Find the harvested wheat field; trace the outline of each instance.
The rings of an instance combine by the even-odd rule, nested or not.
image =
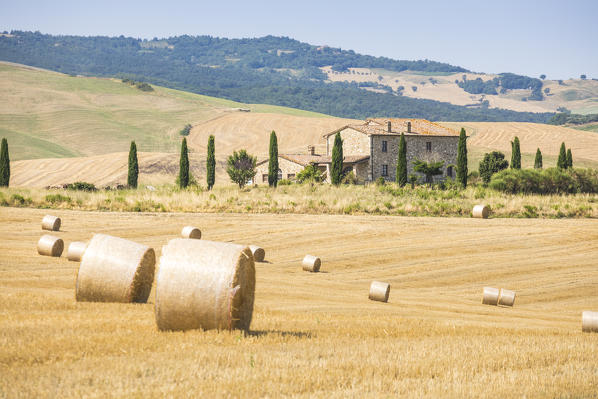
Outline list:
[[[255,307],[250,333],[222,331],[159,332],[154,319],[155,282],[147,304],[77,303],[75,297],[76,262],[36,255],[35,245],[41,233],[39,223],[45,211],[1,207],[0,212],[0,397],[328,397],[484,397],[595,397],[598,387],[598,334],[581,333],[582,310],[598,310],[598,222],[594,220],[548,220],[380,217],[368,216],[210,214],[162,214],[54,211],[64,222],[65,230],[55,233],[67,243],[88,240],[93,232],[114,235],[155,248],[158,259],[167,240],[177,237],[183,224],[201,225],[204,239],[259,245],[267,250],[267,263],[256,263]],[[481,305],[482,287],[507,287],[518,292],[513,309]],[[388,282],[393,288],[388,304],[367,299],[372,280]],[[304,254],[314,252],[323,259],[320,273],[304,273],[299,266]]]

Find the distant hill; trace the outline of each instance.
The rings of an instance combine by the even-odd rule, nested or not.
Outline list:
[[[401,91],[384,84],[385,74],[423,74],[428,81],[430,76],[447,76],[468,73],[464,68],[432,61],[406,61],[360,55],[354,52],[323,46],[314,46],[287,38],[270,36],[256,39],[225,39],[202,36],[197,37],[183,36],[151,41],[120,37],[55,36],[29,32],[14,31],[0,37],[0,60],[20,63],[75,75],[130,78],[135,80],[246,103],[265,103],[308,110],[346,118],[387,117],[413,117],[434,120],[475,121],[513,121],[546,122],[553,113],[516,112],[492,107],[478,99],[471,104],[451,104],[450,97],[442,102],[432,99],[422,99],[406,94],[413,88],[406,87]],[[336,79],[331,76],[356,75],[355,68],[386,71],[379,76],[375,75],[362,87],[357,80]]]

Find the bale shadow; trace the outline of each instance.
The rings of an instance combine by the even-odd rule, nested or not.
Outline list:
[[[253,336],[258,337],[270,335],[275,334],[284,337],[290,336],[300,338],[312,338],[315,336],[310,332],[291,331],[271,330],[253,330],[246,332],[245,336]]]

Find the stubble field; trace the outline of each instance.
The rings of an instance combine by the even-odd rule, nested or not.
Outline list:
[[[148,304],[75,303],[74,287],[78,263],[36,255],[35,246],[45,210],[0,207],[0,397],[328,397],[529,397],[594,397],[598,391],[598,334],[581,333],[581,310],[598,310],[598,225],[596,220],[559,220],[428,218],[322,215],[119,213],[52,210],[63,219],[63,231],[56,234],[68,242],[88,239],[94,231],[115,235],[153,246],[157,251],[187,223],[201,227],[205,239],[263,245],[268,263],[257,263],[256,305],[250,333],[217,331],[158,332],[154,323],[152,294]],[[514,309],[481,305],[482,286],[504,287],[518,291]],[[372,279],[391,283],[390,301],[386,304],[369,301],[366,296]],[[322,257],[322,273],[314,274],[300,271],[300,259],[308,253]]]

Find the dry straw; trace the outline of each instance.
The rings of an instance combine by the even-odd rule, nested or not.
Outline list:
[[[598,332],[598,312],[590,311],[583,311],[582,316],[582,331],[585,332]]]
[[[237,329],[248,330],[252,319],[255,288],[255,267],[253,257],[248,247],[234,244],[202,240],[172,239],[162,249],[156,288],[155,314],[158,330],[219,329]]]
[[[141,244],[120,238],[102,234],[95,234],[89,243],[82,257],[77,278],[76,289],[76,301],[107,302],[134,302],[145,303],[150,293],[154,277],[155,261],[155,254],[153,249]]]
[[[389,297],[390,288],[390,284],[383,282],[373,281],[370,286],[369,295],[369,299],[376,301],[387,302]]]
[[[485,219],[488,218],[490,211],[489,207],[485,205],[475,205],[473,209],[472,214],[474,218],[481,218]]]
[[[37,250],[40,255],[56,257],[60,257],[62,253],[64,248],[64,244],[63,240],[57,237],[50,235],[43,235],[39,240],[37,246]]]
[[[201,239],[201,232],[199,228],[192,226],[184,226],[181,232],[181,236],[184,238],[195,239]]]
[[[57,231],[60,229],[61,223],[61,219],[58,217],[50,215],[46,215],[42,220],[42,229],[45,230],[53,231]]]
[[[484,287],[483,290],[483,297],[482,302],[483,304],[492,305],[497,305],[498,303],[499,298],[500,294],[500,290],[496,288],[490,287]]]
[[[515,291],[505,289],[501,289],[500,292],[500,296],[498,301],[498,305],[503,306],[508,306],[512,307],[513,306],[515,301],[516,293]]]
[[[87,246],[87,243],[83,242],[71,242],[71,243],[68,248],[67,253],[67,257],[69,261],[80,261]]]
[[[321,262],[320,258],[310,255],[306,255],[303,260],[302,263],[302,267],[304,271],[314,272],[318,272],[319,271],[321,266]]]
[[[249,248],[251,251],[256,262],[263,262],[265,258],[265,253],[264,249],[258,246],[254,245],[250,245]]]

